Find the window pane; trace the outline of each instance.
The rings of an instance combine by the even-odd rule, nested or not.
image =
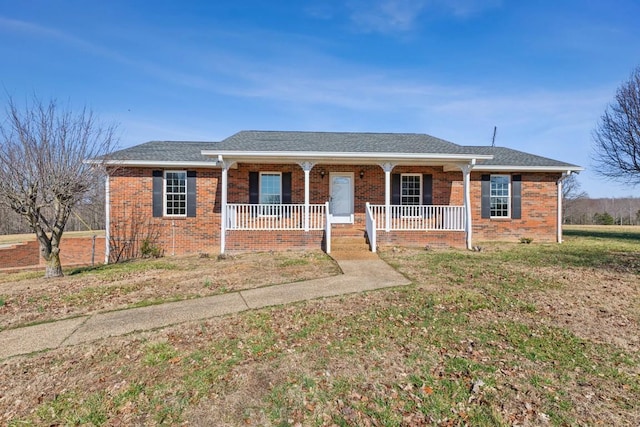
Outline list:
[[[182,216],[186,215],[186,172],[165,172],[165,197],[166,205],[165,203],[166,215],[173,215]]]
[[[491,200],[491,217],[509,217],[510,215],[509,209],[510,205],[510,198],[509,189],[510,177],[502,175],[491,175],[491,182],[490,194]]]
[[[273,173],[262,173],[260,177],[260,204],[281,204],[281,175]]]
[[[401,175],[401,205],[421,205],[421,175]]]

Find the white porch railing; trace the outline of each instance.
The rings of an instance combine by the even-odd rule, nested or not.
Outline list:
[[[377,249],[376,234],[376,228],[375,224],[376,224],[372,209],[371,210],[371,205],[367,201],[365,212],[365,221],[366,231],[369,242],[371,252],[375,253]]]
[[[305,204],[227,204],[226,221],[227,219],[226,230],[305,230]],[[326,208],[325,204],[309,204],[309,211],[308,230],[324,230],[326,222]]]
[[[326,214],[328,215],[325,215],[326,220],[325,225],[325,252],[328,254],[332,253],[331,252],[331,228],[332,230],[331,218],[330,214]],[[329,212],[329,201],[324,204],[325,208],[325,212]]]
[[[465,206],[452,206],[446,205],[442,206],[430,205],[390,205],[390,230],[428,230],[451,231],[465,231]],[[367,211],[370,211],[377,230],[386,230],[386,205],[368,205]]]

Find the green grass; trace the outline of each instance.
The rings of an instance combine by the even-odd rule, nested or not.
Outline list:
[[[9,273],[0,273],[0,284],[10,281],[16,281],[29,280],[43,277],[43,271],[23,271],[25,272]]]
[[[565,226],[563,232],[564,236],[573,237],[580,237],[586,240],[591,241],[596,240],[608,242],[615,240],[622,241],[629,241],[638,244],[640,243],[640,227],[623,227],[609,226],[591,227]]]
[[[144,352],[143,363],[144,363],[150,366],[155,366],[165,364],[170,360],[178,356],[179,353],[168,343],[163,342],[149,344],[145,347]]]
[[[156,270],[175,270],[179,267],[175,264],[165,260],[151,259],[137,259],[129,261],[114,264],[100,265],[88,267],[79,267],[70,269],[66,274],[70,276],[81,274],[90,274],[101,278],[108,279],[116,277],[120,277],[132,273]]]
[[[280,267],[283,268],[293,266],[299,266],[308,265],[309,261],[305,259],[301,258],[297,259],[291,258],[285,260],[280,263]]]
[[[132,284],[131,286],[107,286],[87,287],[83,288],[76,293],[64,295],[61,299],[69,305],[78,306],[84,306],[93,304],[102,299],[114,294],[127,294],[136,290],[140,287]]]

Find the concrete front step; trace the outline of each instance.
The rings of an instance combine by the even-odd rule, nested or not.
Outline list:
[[[332,250],[330,254],[329,254],[334,260],[339,261],[364,260],[368,260],[379,259],[378,254],[368,251],[336,251]]]
[[[353,249],[357,250],[358,248],[367,249],[368,251],[368,246],[364,237],[333,237],[331,242],[332,244],[332,248],[338,248],[343,247],[349,249]]]
[[[365,230],[362,228],[354,227],[350,225],[348,226],[343,226],[333,225],[331,232],[333,238],[340,237],[353,237],[364,238],[365,234]]]
[[[365,238],[362,235],[357,237],[351,236],[344,236],[332,237],[331,248],[331,256],[337,260],[354,260],[373,259],[378,258],[376,254],[371,252]]]

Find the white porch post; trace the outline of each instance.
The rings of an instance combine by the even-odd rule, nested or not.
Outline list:
[[[305,232],[308,232],[310,228],[309,226],[310,206],[310,172],[313,167],[315,163],[308,161],[304,161],[299,163],[304,172],[305,187],[304,200],[304,220],[303,224]]]
[[[472,250],[472,213],[471,209],[470,186],[470,174],[472,169],[475,164],[475,159],[473,159],[470,164],[460,166],[463,174],[464,205],[465,209],[465,225],[466,243],[467,249]]]
[[[222,156],[218,156],[218,163],[222,165],[221,182],[221,223],[220,246],[220,253],[224,254],[225,250],[226,240],[227,214],[227,205],[228,183],[228,171],[232,163],[223,161]]]
[[[385,173],[385,231],[388,232],[391,230],[391,172],[395,165],[389,162],[387,162],[380,165],[383,169]]]

